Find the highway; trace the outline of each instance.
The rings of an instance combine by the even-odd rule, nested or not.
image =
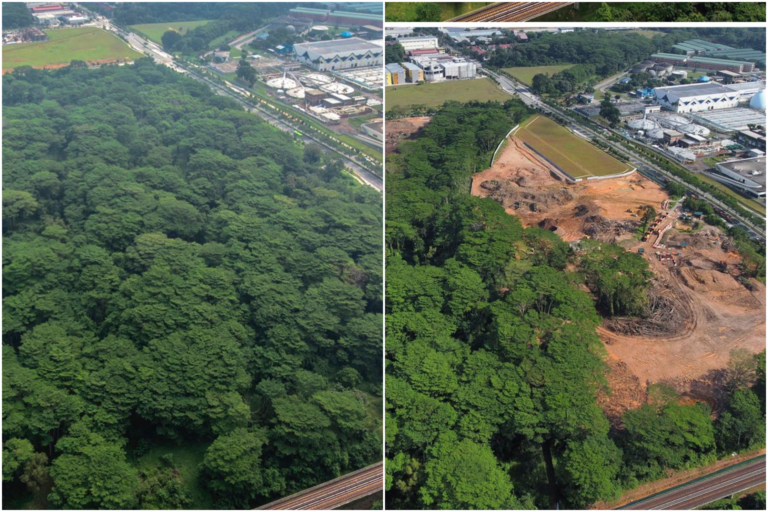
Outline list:
[[[296,128],[281,120],[278,115],[274,115],[258,104],[246,101],[251,93],[240,87],[229,84],[229,88],[222,85],[206,77],[195,70],[186,68],[176,61],[157,44],[134,33],[125,31],[112,24],[107,19],[90,12],[91,16],[98,20],[94,25],[115,33],[123,38],[135,50],[150,57],[155,61],[198,81],[203,82],[219,95],[226,96],[238,102],[244,109],[261,117],[270,124],[288,133],[293,133]],[[356,156],[348,155],[304,132],[303,141],[311,141],[320,146],[326,152],[337,155],[354,175],[358,182],[368,185],[380,192],[383,192],[383,179],[369,171],[357,161]],[[258,30],[243,37],[249,36],[259,32]]]
[[[660,167],[645,156],[630,150],[615,142],[607,139],[604,132],[621,138],[625,138],[621,132],[607,128],[603,128],[603,133],[599,132],[586,124],[578,122],[566,114],[563,110],[544,103],[525,86],[518,85],[515,81],[503,75],[497,74],[485,68],[483,72],[495,78],[505,92],[518,96],[526,105],[551,114],[557,114],[561,117],[568,119],[571,128],[577,128],[596,139],[628,156],[630,163],[643,172],[663,176],[667,179],[679,183],[713,205],[725,211],[737,220],[736,225],[740,224],[756,233],[761,241],[765,242],[765,230],[749,221],[732,208],[709,194],[695,187]],[[634,139],[632,142],[643,145],[650,150],[654,150]]]
[[[629,504],[619,509],[638,510],[691,510],[765,483],[766,479],[766,467],[765,456],[730,469],[716,472],[708,477],[696,479],[692,482],[675,487],[669,490]]]
[[[324,510],[334,509],[383,490],[383,461],[311,488],[262,506],[256,510]]]
[[[575,2],[499,2],[481,8],[459,16],[449,20],[451,22],[505,22],[528,21],[573,4]]]

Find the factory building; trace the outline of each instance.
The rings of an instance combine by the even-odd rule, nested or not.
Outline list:
[[[421,57],[415,57],[411,59],[412,63],[422,69],[423,73],[423,78],[428,82],[475,78],[477,74],[477,63],[461,58],[454,57],[436,58],[425,56]]]
[[[392,63],[385,66],[386,74],[386,85],[397,85],[402,84],[406,82],[406,71],[403,67],[396,63]]]
[[[424,81],[424,77],[423,70],[418,66],[410,62],[402,63],[402,66],[405,70],[407,82],[416,83]]]
[[[403,48],[407,52],[415,50],[437,49],[439,47],[438,42],[438,38],[433,36],[426,36],[422,37],[402,37],[398,39],[398,42]]]
[[[681,85],[655,88],[653,92],[655,101],[664,108],[678,113],[695,112],[710,110],[732,108],[738,106],[740,93],[718,83],[711,83]]]
[[[383,48],[377,44],[355,37],[342,39],[302,43],[294,45],[294,51],[297,61],[320,71],[341,70],[360,67],[379,66],[383,63]]]
[[[671,64],[677,66],[684,66],[687,61],[688,57],[684,55],[675,54],[669,53],[657,53],[652,55],[651,55],[650,59],[657,63],[664,63]],[[646,69],[651,66],[645,66]]]
[[[721,59],[706,57],[700,57],[698,56],[689,58],[686,65],[690,68],[712,70],[718,71],[723,70],[739,73],[754,71],[754,63],[743,61]]]

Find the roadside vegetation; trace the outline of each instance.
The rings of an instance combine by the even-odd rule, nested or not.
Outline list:
[[[639,314],[643,309],[650,277],[647,260],[612,244],[586,243],[582,252],[576,253],[554,233],[537,227],[523,228],[518,217],[507,214],[497,202],[469,195],[469,180],[512,126],[534,114],[517,99],[503,103],[447,102],[415,140],[402,142],[397,152],[388,157],[386,242],[387,246],[387,387],[386,404],[387,506],[392,508],[439,509],[583,508],[601,500],[610,501],[642,482],[660,479],[672,471],[706,465],[720,457],[765,446],[765,355],[735,354],[726,376],[728,397],[716,420],[707,404],[682,402],[671,387],[653,385],[650,402],[624,413],[621,429],[612,429],[596,398],[601,389],[607,391],[605,350],[595,330],[604,317]]]
[[[197,82],[144,58],[132,65],[89,70],[75,65],[49,72],[23,67],[3,76],[3,309],[3,501],[7,508],[146,509],[252,508],[381,460],[381,328],[382,322],[381,197],[344,175],[342,163],[312,145],[305,146]]]

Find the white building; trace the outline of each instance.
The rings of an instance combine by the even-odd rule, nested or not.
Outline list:
[[[733,108],[739,104],[740,93],[720,84],[710,82],[666,87],[654,88],[655,102],[667,109],[679,113],[698,112],[710,110]]]
[[[438,38],[433,36],[421,36],[419,37],[404,37],[398,38],[398,43],[402,46],[405,51],[419,50],[424,49],[438,49]]]
[[[352,38],[302,43],[294,45],[294,51],[297,61],[320,71],[341,70],[360,67],[381,66],[383,62],[384,51],[382,47],[369,41],[353,37]]]
[[[475,78],[477,73],[477,63],[461,58],[441,58],[437,59],[427,56],[413,57],[410,61],[419,67],[423,70],[424,79],[428,82],[447,80],[466,79]]]

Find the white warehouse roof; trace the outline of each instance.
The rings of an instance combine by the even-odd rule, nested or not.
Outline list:
[[[319,59],[329,62],[335,58],[345,60],[354,55],[356,58],[360,58],[366,54],[370,53],[376,56],[380,55],[384,50],[380,46],[359,38],[353,37],[351,38],[295,44],[294,51],[297,56],[304,56],[313,61]]]

